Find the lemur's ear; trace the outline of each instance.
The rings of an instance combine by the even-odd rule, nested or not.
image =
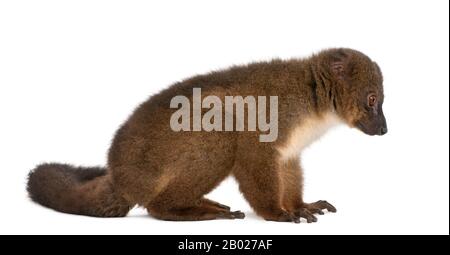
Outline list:
[[[329,65],[332,73],[336,78],[341,79],[341,80],[346,78],[351,72],[351,68],[349,59],[349,54],[344,51],[346,50],[340,49],[330,52],[329,59]]]
[[[381,80],[381,82],[383,82],[383,78],[384,80],[382,72],[379,66],[376,62],[373,62],[379,76]]]

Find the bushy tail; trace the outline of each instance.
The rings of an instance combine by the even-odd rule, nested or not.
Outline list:
[[[130,204],[121,197],[116,194],[111,180],[111,176],[107,174],[106,168],[93,167],[89,168],[76,167],[65,164],[43,164],[38,166],[29,173],[27,190],[32,200],[42,205],[62,212],[74,214],[102,217],[122,217],[126,215],[130,209]]]

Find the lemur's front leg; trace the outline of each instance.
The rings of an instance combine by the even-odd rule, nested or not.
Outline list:
[[[326,210],[330,212],[336,212],[336,208],[326,201],[322,200],[312,203],[305,203],[303,200],[303,173],[298,158],[294,158],[279,162],[279,170],[282,186],[282,204],[285,209],[298,217],[305,218],[309,223],[318,221],[314,214],[324,214],[323,210]]]

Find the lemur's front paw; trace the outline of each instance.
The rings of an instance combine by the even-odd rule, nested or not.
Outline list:
[[[266,219],[264,220],[272,221],[285,222],[289,222],[300,223],[300,217],[294,214],[284,210],[280,210],[279,212],[268,215],[264,217]]]
[[[304,203],[301,207],[296,210],[295,211],[295,215],[299,217],[304,218],[306,219],[308,223],[317,222],[317,218],[312,214],[317,214],[322,215],[324,214],[323,210],[327,209],[327,211],[335,213],[337,211],[335,207],[326,201],[322,200],[312,203]]]
[[[309,209],[302,207],[304,208],[301,208],[297,209],[294,213],[297,217],[306,219],[307,223],[317,222],[317,218],[313,215],[313,213],[308,210]]]
[[[328,202],[324,200],[320,200],[313,203],[305,203],[303,206],[313,213],[316,214],[316,213],[322,215],[324,214],[322,210],[326,210],[333,213],[337,212],[336,208],[331,204]]]

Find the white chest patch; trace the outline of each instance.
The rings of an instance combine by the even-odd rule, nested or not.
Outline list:
[[[299,156],[300,152],[306,147],[318,139],[331,128],[343,122],[335,113],[328,113],[324,115],[319,117],[311,117],[306,119],[291,131],[286,142],[278,148],[282,160],[286,160],[295,157]]]

